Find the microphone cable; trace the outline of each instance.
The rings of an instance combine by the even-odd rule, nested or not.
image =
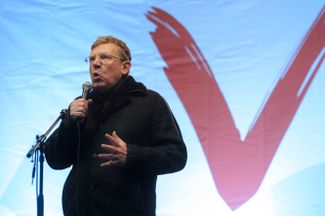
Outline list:
[[[75,191],[76,199],[75,203],[76,207],[76,214],[77,216],[79,215],[78,200],[78,189],[79,173],[80,156],[81,134],[79,122],[76,122],[78,136],[77,149],[77,153],[76,170],[76,183],[75,187],[76,193]]]

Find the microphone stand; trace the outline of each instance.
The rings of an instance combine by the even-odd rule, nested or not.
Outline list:
[[[40,191],[37,195],[37,216],[44,216],[44,203],[43,186],[44,156],[45,142],[47,138],[47,137],[60,120],[62,120],[65,115],[66,115],[67,111],[66,109],[63,109],[57,118],[47,131],[43,135],[39,136],[37,134],[36,138],[36,142],[35,145],[33,145],[26,155],[27,159],[31,157],[36,153],[34,158],[36,159],[32,160],[34,163],[32,174],[32,179],[34,179],[35,173],[35,169],[37,166],[36,174],[37,172],[38,174],[38,168],[37,164],[39,159],[39,176],[37,174],[36,183],[36,191]],[[38,153],[39,151],[39,155],[38,157]]]

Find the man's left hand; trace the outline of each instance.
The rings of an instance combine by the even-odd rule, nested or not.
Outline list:
[[[100,166],[103,167],[117,166],[121,166],[125,164],[127,156],[127,146],[125,142],[119,137],[115,131],[111,134],[113,135],[107,134],[105,134],[105,137],[110,144],[102,144],[101,147],[107,152],[108,150],[108,153],[98,154],[98,157],[103,159],[106,161],[102,163],[101,162]]]

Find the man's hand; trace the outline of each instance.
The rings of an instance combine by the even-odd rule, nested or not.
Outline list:
[[[125,164],[127,156],[127,146],[125,142],[119,137],[115,131],[111,134],[113,135],[107,134],[105,134],[105,137],[110,144],[102,144],[101,147],[107,152],[109,153],[99,154],[98,153],[98,157],[103,159],[106,161],[100,164],[101,167],[109,167],[114,165],[121,166]]]
[[[86,116],[88,109],[89,104],[92,103],[92,100],[90,99],[87,100],[83,98],[81,98],[74,100],[70,105],[70,115],[72,116],[84,118]]]

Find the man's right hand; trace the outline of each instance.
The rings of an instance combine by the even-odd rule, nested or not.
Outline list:
[[[76,117],[83,118],[87,115],[88,108],[89,106],[93,101],[90,99],[87,100],[83,98],[81,98],[74,100],[70,105],[70,116],[72,116]]]

